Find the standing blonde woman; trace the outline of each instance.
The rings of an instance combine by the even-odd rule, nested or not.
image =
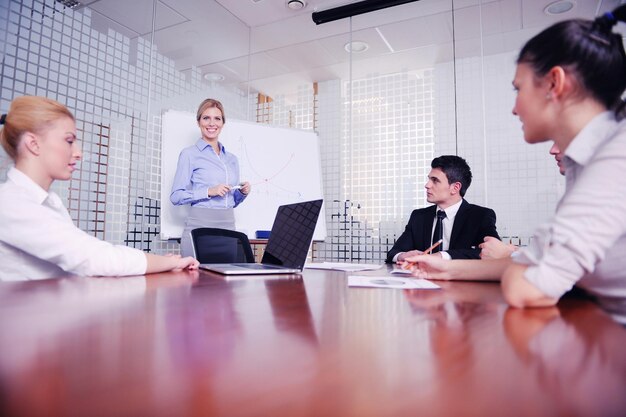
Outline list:
[[[25,96],[14,99],[7,115],[0,116],[0,143],[15,165],[7,172],[7,182],[0,185],[0,280],[9,281],[50,278],[71,274],[93,276],[139,275],[178,269],[196,269],[198,265],[196,259],[176,256],[158,256],[125,246],[112,245],[87,234],[76,227],[58,195],[49,190],[54,180],[69,180],[82,154],[77,142],[75,120],[72,114],[65,106],[51,99],[33,96]]]
[[[170,197],[171,202],[175,205],[191,205],[181,240],[181,255],[186,256],[193,256],[194,252],[191,240],[191,229],[207,227],[235,230],[234,210],[248,195],[251,187],[248,182],[240,183],[238,158],[227,150],[219,141],[219,136],[225,123],[225,116],[222,104],[216,99],[206,99],[199,105],[196,116],[201,135],[195,144],[182,150],[180,154]]]

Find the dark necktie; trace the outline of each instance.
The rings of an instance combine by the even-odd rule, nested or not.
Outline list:
[[[436,214],[437,219],[432,241],[433,244],[442,239],[443,239],[443,219],[446,218],[446,213],[442,210],[438,210]],[[441,244],[431,251],[432,253],[439,252],[444,244]]]

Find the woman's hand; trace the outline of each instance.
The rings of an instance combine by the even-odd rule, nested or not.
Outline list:
[[[196,270],[199,266],[199,262],[195,258],[190,256],[182,258],[181,255],[168,253],[162,256],[172,259],[176,263],[172,270],[180,270],[184,269],[191,270]]]
[[[484,243],[482,243],[478,246],[481,248],[480,257],[482,259],[496,259],[510,257],[512,253],[518,249],[516,245],[509,244],[502,242],[496,238],[488,236],[484,237]]]
[[[164,256],[147,253],[145,253],[147,263],[146,274],[177,270],[197,270],[199,266],[199,262],[193,257],[182,257],[179,255],[175,255],[169,254]]]
[[[208,194],[207,192],[208,197],[212,197],[217,196],[223,197],[230,191],[231,187],[228,185],[222,184],[220,184],[215,186],[208,189]]]
[[[250,183],[246,181],[246,182],[241,183],[241,188],[240,190],[242,194],[247,195],[248,195],[251,189],[251,187]]]
[[[440,255],[434,254],[428,254],[426,255],[420,255],[407,258],[406,262],[411,263],[409,268],[412,272],[412,275],[416,277],[435,280],[446,280],[453,279],[452,272],[450,268],[453,264],[448,260],[443,259]]]
[[[178,263],[177,267],[175,269],[197,270],[199,266],[199,261],[193,257],[189,256],[187,257],[179,257],[179,259],[177,259]]]

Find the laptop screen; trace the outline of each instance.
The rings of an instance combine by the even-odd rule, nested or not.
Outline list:
[[[280,206],[273,224],[270,236],[262,259],[262,263],[302,269],[306,261],[307,254],[312,240],[315,228],[321,209],[323,200],[316,200]]]

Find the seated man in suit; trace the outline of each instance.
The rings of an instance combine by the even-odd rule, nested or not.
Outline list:
[[[487,235],[499,238],[496,228],[496,215],[492,209],[470,204],[463,198],[471,182],[472,176],[470,168],[463,158],[451,155],[436,157],[431,163],[431,168],[426,185],[427,201],[434,204],[430,207],[414,210],[404,231],[388,253],[386,262],[401,262],[406,258],[420,254],[438,240],[443,238],[443,243],[433,250],[446,259],[479,259],[480,251],[479,246]]]

